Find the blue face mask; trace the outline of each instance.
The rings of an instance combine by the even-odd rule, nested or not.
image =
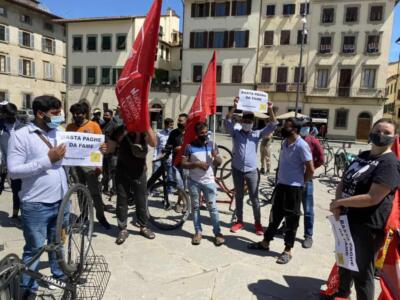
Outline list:
[[[58,116],[53,116],[47,119],[50,119],[50,122],[47,121],[47,126],[52,129],[55,129],[59,127],[65,120],[64,116],[62,115]]]
[[[300,131],[300,135],[303,137],[305,137],[309,135],[310,133],[310,127],[302,127]]]

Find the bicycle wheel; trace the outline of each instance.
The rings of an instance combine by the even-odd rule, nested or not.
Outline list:
[[[346,157],[343,151],[342,153],[337,153],[335,154],[334,169],[335,175],[340,178],[341,178],[345,169],[346,165]]]
[[[221,159],[222,160],[221,163],[215,171],[215,176],[218,177],[221,173],[222,168],[224,164],[232,159],[232,153],[228,148],[224,146],[218,145],[218,149],[219,155],[218,155]],[[218,179],[220,179],[219,177]]]
[[[324,152],[324,164],[325,166],[329,166],[329,165],[333,159],[333,153],[331,148],[329,147],[325,147],[323,148]]]
[[[71,275],[82,272],[83,267],[91,245],[92,234],[93,230],[93,202],[88,190],[83,184],[76,184],[70,188],[62,201],[57,219],[56,236],[56,243],[63,246],[56,250],[58,261],[61,268],[67,275]]]
[[[190,202],[187,193],[179,188],[177,188],[175,183],[171,182],[167,182],[166,187],[166,192],[162,182],[157,182],[148,188],[148,209],[149,221],[156,227],[163,230],[172,230],[181,227],[188,217],[190,213]]]
[[[20,289],[19,285],[20,285],[18,273],[19,273],[19,269],[17,265],[21,262],[18,256],[14,254],[9,254],[3,258],[0,262],[0,299],[2,300],[19,299]]]
[[[220,179],[222,184],[225,189],[229,191],[233,191],[234,189],[234,185],[232,175],[232,168],[231,164],[232,160],[228,160],[223,164],[221,169],[220,172]]]

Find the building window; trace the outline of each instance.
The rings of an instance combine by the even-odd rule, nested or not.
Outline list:
[[[400,88],[397,92],[397,100],[400,100]]]
[[[32,20],[31,16],[22,14],[20,16],[20,21],[23,23],[31,25],[32,24]]]
[[[230,2],[215,2],[211,3],[211,16],[221,17],[225,16],[229,16],[230,8]]]
[[[222,79],[222,67],[221,65],[217,65],[216,68],[216,82],[220,83]]]
[[[22,107],[25,109],[31,109],[32,107],[32,94],[27,93],[23,93],[22,98]]]
[[[318,71],[317,69],[316,80],[316,87],[319,88],[328,88],[329,76],[329,70],[327,69],[319,69]]]
[[[34,36],[32,33],[21,31],[19,31],[19,45],[24,47],[33,48],[34,48]]]
[[[303,16],[308,15],[310,12],[310,3],[301,3],[300,6],[300,15]]]
[[[193,68],[192,79],[193,77],[193,82],[201,82],[202,80],[202,72],[203,66],[201,65],[194,65]]]
[[[233,47],[236,48],[244,48],[248,47],[248,45],[249,31],[234,31],[234,42]]]
[[[116,49],[120,51],[125,50],[126,50],[126,34],[118,34],[116,38]]]
[[[10,57],[8,55],[0,54],[0,73],[10,73]]]
[[[50,38],[42,37],[42,51],[46,53],[53,54],[55,53],[55,40]]]
[[[87,74],[86,81],[87,85],[93,85],[97,84],[97,68],[95,67],[87,67]]]
[[[7,9],[4,7],[0,6],[0,16],[7,17]]]
[[[235,11],[233,15],[238,16],[244,16],[249,14],[248,11],[248,2],[246,1],[236,1],[236,7]]]
[[[283,15],[286,16],[294,15],[295,13],[295,4],[284,4],[283,7]]]
[[[164,47],[165,46],[161,45],[160,50],[160,59],[164,59]]]
[[[298,30],[297,39],[297,44],[300,45],[302,44],[303,35],[302,32],[303,34],[303,30]],[[307,39],[308,35],[307,32],[304,32],[304,41],[303,43],[306,44],[307,44]]]
[[[208,17],[209,15],[209,11],[210,7],[208,2],[204,2],[202,3],[193,3],[192,5],[191,16],[192,18],[201,17]]]
[[[346,9],[345,22],[350,23],[357,22],[358,20],[358,7],[347,7]]]
[[[19,75],[29,77],[34,77],[35,75],[35,63],[33,60],[29,59],[19,59]]]
[[[275,16],[275,11],[276,5],[267,5],[266,10],[266,16],[270,17]]]
[[[367,68],[363,70],[362,88],[372,89],[375,88],[376,69],[374,68]]]
[[[355,36],[344,36],[343,40],[343,44],[342,51],[344,53],[355,53]]]
[[[332,37],[330,36],[324,36],[320,38],[320,42],[319,53],[324,54],[331,53],[332,47]]]
[[[370,7],[370,18],[369,18],[371,22],[383,21],[383,6],[379,5],[380,6],[374,5]]]
[[[123,69],[121,68],[113,68],[112,71],[112,84],[115,85],[119,78],[121,74]]]
[[[234,83],[242,83],[242,71],[243,67],[240,65],[235,65],[233,66],[232,67],[232,73],[231,82]]]
[[[369,53],[379,53],[379,44],[380,36],[378,35],[368,35],[367,39],[367,43],[366,52]]]
[[[322,23],[325,24],[330,24],[334,22],[335,12],[334,8],[323,8],[322,15]]]
[[[261,83],[271,83],[271,71],[272,71],[271,67],[263,67],[262,70],[261,79]]]
[[[87,36],[87,51],[97,51],[97,36],[95,35],[93,36]]]
[[[166,60],[169,61],[171,60],[170,51],[170,49],[169,48],[165,48],[166,56]]]
[[[0,42],[9,42],[9,27],[4,25],[0,25]]]
[[[172,40],[173,44],[179,43],[178,42],[178,33],[174,32],[173,34],[172,32]]]
[[[290,43],[290,30],[282,30],[281,33],[280,41],[280,45],[289,45]]]
[[[264,36],[264,45],[267,46],[273,46],[273,43],[274,31],[265,31]]]
[[[54,31],[54,27],[53,24],[46,22],[44,22],[43,28],[48,31],[52,32]]]
[[[82,46],[83,42],[82,44],[82,36],[73,36],[73,48],[72,48],[74,52],[81,51],[82,51],[83,47]]]
[[[8,93],[9,92],[2,90],[4,91],[0,91],[0,102],[7,101],[9,100]]]
[[[226,44],[225,41],[225,32],[221,31],[222,32],[213,32],[213,40],[212,38],[213,45],[209,45],[210,48],[224,48]],[[210,33],[211,35],[211,32]]]
[[[277,78],[276,91],[279,92],[286,92],[287,88],[288,69],[287,67],[278,67],[277,72]]]
[[[300,71],[299,67],[297,67],[295,68],[294,77],[294,83],[298,83],[299,79],[299,69]],[[301,69],[301,73],[300,82],[303,83],[304,83],[305,68],[303,66]]]
[[[81,85],[82,83],[82,67],[73,67],[72,72],[72,83],[74,84]]]
[[[44,61],[43,64],[44,70],[43,68],[44,79],[47,80],[54,80],[54,65],[49,62]]]
[[[343,128],[343,129],[347,128],[348,118],[349,111],[345,109],[338,109],[336,110],[335,119],[335,128]]]
[[[111,51],[112,49],[112,36],[110,35],[103,35],[102,38],[101,47],[102,51]]]
[[[191,32],[190,35],[190,48],[207,48],[207,44],[208,32]]]
[[[111,81],[111,68],[109,67],[102,67],[101,70],[101,84],[104,85],[109,85]]]
[[[64,84],[66,81],[66,66],[64,66],[66,65],[62,66],[61,71],[61,80]]]

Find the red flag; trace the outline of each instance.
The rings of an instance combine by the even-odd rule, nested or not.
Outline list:
[[[326,288],[325,290],[321,290],[320,293],[321,296],[331,296],[335,294],[338,290],[340,282],[339,273],[339,268],[336,263],[335,263],[331,271],[326,284]]]
[[[194,101],[188,116],[183,142],[181,149],[177,155],[173,165],[179,165],[182,159],[183,152],[187,145],[191,143],[196,137],[194,129],[195,124],[199,122],[205,122],[207,119],[207,117],[216,113],[216,52],[214,51],[212,58],[209,63],[208,67],[204,76],[201,84],[198,90]]]
[[[116,86],[116,95],[121,109],[121,113],[125,124],[128,131],[145,132],[150,125],[148,106],[148,100],[151,78],[154,73],[154,59],[157,49],[162,0],[154,0],[152,7],[148,13],[144,23],[139,32]]]

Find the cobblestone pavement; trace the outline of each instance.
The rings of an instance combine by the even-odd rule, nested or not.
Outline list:
[[[314,244],[311,249],[302,249],[301,244],[303,236],[303,218],[299,228],[292,261],[286,265],[279,265],[274,262],[284,246],[282,238],[276,238],[271,244],[271,252],[265,253],[249,252],[246,248],[246,243],[261,240],[253,231],[253,221],[251,206],[245,205],[245,229],[235,234],[230,233],[229,229],[232,216],[229,212],[227,204],[219,203],[222,231],[226,238],[226,245],[216,248],[211,241],[212,233],[208,211],[202,211],[203,233],[205,237],[200,246],[192,246],[193,223],[189,219],[180,230],[164,232],[156,230],[157,239],[149,241],[138,234],[138,228],[129,223],[130,236],[122,246],[116,246],[115,241],[117,231],[115,214],[106,214],[112,226],[112,230],[104,231],[96,223],[93,244],[96,254],[104,255],[112,273],[104,299],[215,299],[219,300],[228,299],[318,299],[319,289],[326,279],[334,262],[333,248],[334,240],[327,219],[329,203],[334,195],[335,184],[329,176],[314,179],[315,185],[315,227]],[[0,258],[9,252],[21,253],[24,242],[22,232],[9,222],[8,215],[11,211],[11,191],[5,191],[0,197],[0,244],[4,244],[5,250],[0,253]],[[263,226],[267,225],[270,206],[263,202],[262,214]],[[217,143],[230,147],[231,143],[229,138],[221,135],[217,137]],[[361,149],[365,149],[366,145],[355,145],[349,150],[355,154]],[[261,176],[261,190],[265,192],[267,177]],[[279,142],[274,142],[272,153],[278,156]],[[105,199],[106,204],[115,205],[115,197],[109,202]],[[219,193],[218,200],[227,198]],[[276,167],[276,160],[272,158],[273,168]],[[262,192],[259,199],[266,200]]]

